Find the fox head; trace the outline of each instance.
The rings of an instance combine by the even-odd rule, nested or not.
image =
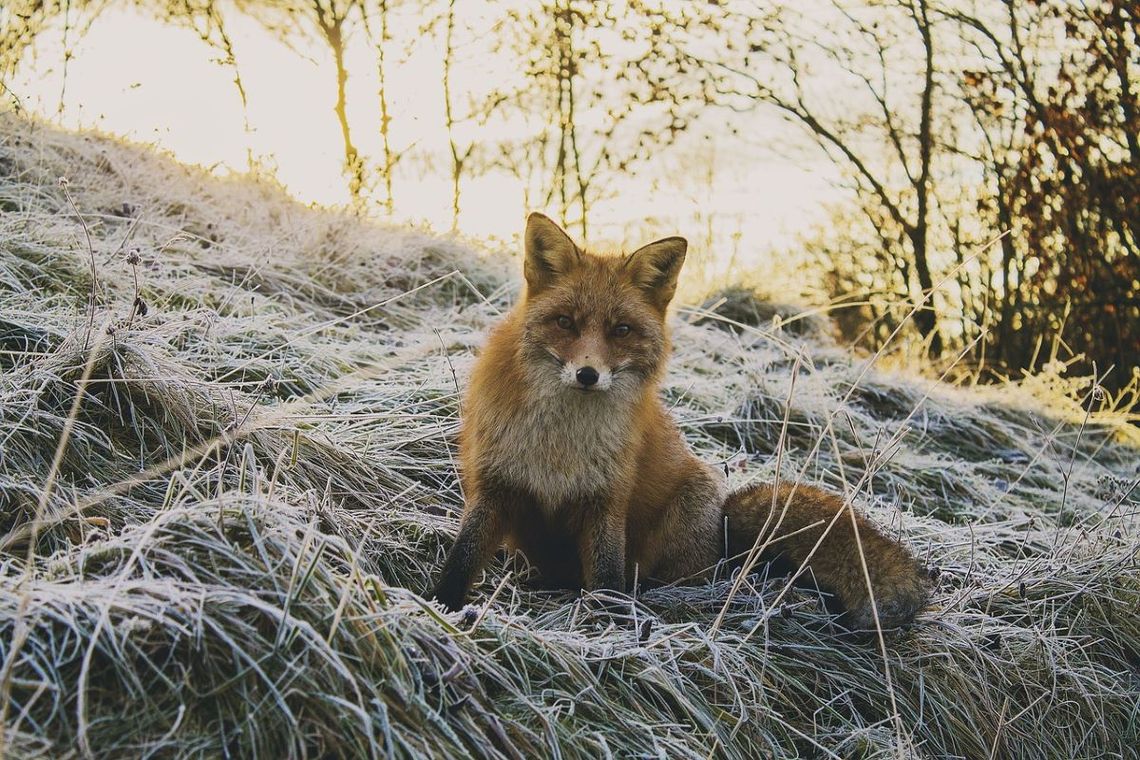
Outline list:
[[[523,308],[524,326],[523,352],[533,377],[555,392],[633,395],[658,377],[669,350],[664,314],[676,290],[677,279],[686,255],[687,241],[680,237],[669,237],[644,246],[626,256],[598,256],[580,249],[559,226],[542,214],[531,213],[526,225],[524,273],[527,287]]]

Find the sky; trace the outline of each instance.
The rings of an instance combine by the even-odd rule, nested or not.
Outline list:
[[[9,86],[27,109],[69,128],[94,128],[169,151],[180,161],[206,166],[219,174],[247,170],[247,151],[297,199],[307,204],[336,205],[349,201],[342,168],[343,148],[333,109],[335,73],[326,48],[297,42],[288,48],[251,20],[229,13],[227,24],[248,98],[248,133],[231,69],[219,64],[218,51],[202,43],[192,31],[169,26],[125,8],[104,11],[80,39],[72,32],[65,78],[63,30],[56,28],[41,37]],[[592,218],[591,241],[636,246],[647,235],[684,234],[710,270],[736,266],[761,269],[777,252],[795,244],[797,234],[825,218],[823,204],[838,197],[833,167],[824,159],[800,153],[781,155],[779,146],[788,126],[761,113],[735,117],[724,111],[708,115],[703,132],[696,132],[633,176],[619,178]],[[444,128],[439,42],[427,35],[394,65],[389,85],[393,143],[410,151],[395,177],[396,219],[445,231],[451,228],[449,156]],[[507,175],[470,180],[464,187],[460,232],[472,238],[514,239],[528,211],[545,209],[524,207],[522,185]],[[361,36],[349,42],[348,112],[355,141],[364,154],[378,154],[377,89],[374,54]],[[457,90],[512,63],[469,54],[458,69]],[[418,24],[423,20],[404,17],[403,23]]]

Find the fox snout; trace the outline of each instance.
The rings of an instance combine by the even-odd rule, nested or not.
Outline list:
[[[584,392],[594,392],[610,390],[613,380],[613,373],[611,369],[600,365],[595,362],[585,363],[590,360],[579,362],[565,361],[560,374],[560,378],[563,384]]]

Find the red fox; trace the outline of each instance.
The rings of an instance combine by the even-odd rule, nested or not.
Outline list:
[[[720,473],[694,456],[658,396],[669,347],[665,318],[688,247],[683,237],[656,240],[626,256],[599,256],[581,249],[551,220],[538,213],[529,216],[525,233],[525,298],[493,331],[475,365],[464,404],[460,438],[460,467],[466,502],[459,533],[434,590],[434,597],[452,611],[461,607],[474,577],[502,544],[521,551],[537,567],[545,585],[567,588],[628,590],[635,577],[661,583],[701,579],[726,555],[736,558],[768,540],[762,560],[799,568],[827,530],[807,565],[814,582],[832,593],[850,629],[873,627],[872,605],[862,570],[860,548],[865,559],[881,626],[892,627],[909,622],[928,600],[927,578],[916,558],[858,514],[836,514],[848,508],[839,497],[809,486],[758,486],[729,494]]]

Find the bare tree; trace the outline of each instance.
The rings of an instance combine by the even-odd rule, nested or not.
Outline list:
[[[251,141],[252,131],[248,109],[248,95],[241,74],[232,40],[226,28],[226,21],[216,0],[165,0],[167,6],[165,11],[169,16],[192,28],[203,42],[219,50],[223,56],[220,62],[232,72],[234,85],[240,100],[246,146],[246,155],[247,167],[252,169],[255,163]]]
[[[868,223],[855,238],[840,229],[815,244],[828,251],[836,288],[856,288],[859,269],[884,273],[889,264],[913,301],[927,300],[913,321],[936,355],[955,311],[955,343],[961,348],[981,337],[977,366],[989,361],[998,376],[1043,365],[1061,349],[1086,358],[1085,369],[1113,364],[1126,370],[1115,381],[1124,385],[1140,351],[1140,252],[1137,243],[1140,147],[1137,96],[1140,66],[1136,3],[1125,0],[1079,5],[1060,0],[888,1],[871,4],[832,0],[723,14],[703,26],[705,36],[725,43],[693,57],[716,76],[719,102],[739,110],[770,107],[798,126],[853,179],[854,198]],[[955,276],[959,292],[931,293],[936,274]],[[976,256],[983,243],[1003,233],[995,253]],[[877,253],[868,259],[866,244],[877,240]],[[890,320],[889,308],[873,318]]]
[[[356,7],[354,0],[310,0],[308,9],[333,57],[336,75],[336,98],[334,109],[341,132],[344,150],[345,170],[349,178],[349,193],[355,201],[360,201],[365,182],[364,162],[353,142],[347,114],[347,101],[346,88],[348,72],[345,62],[346,36],[346,23],[350,14]]]
[[[61,3],[56,0],[11,0],[0,5],[0,74],[8,76],[16,69],[26,51],[47,25],[63,12]]]
[[[638,0],[612,4],[570,0],[544,0],[509,11],[501,33],[499,51],[525,62],[519,81],[496,94],[489,102],[506,118],[524,119],[530,125],[526,136],[500,142],[498,163],[528,183],[528,196],[544,206],[552,206],[564,225],[577,227],[586,238],[592,206],[606,195],[615,177],[630,173],[686,132],[704,104],[713,100],[713,76],[694,64],[683,46],[687,30],[705,16],[696,5]]]
[[[991,227],[1013,231],[1002,242],[998,321],[987,345],[987,359],[999,373],[1041,366],[1060,346],[1084,357],[1084,369],[1117,367],[1106,383],[1119,388],[1128,383],[1140,352],[1140,209],[1134,200],[1140,196],[1140,111],[1136,102],[1140,81],[1140,41],[1136,31],[1140,13],[1135,3],[1124,0],[1092,4],[1011,1],[999,4],[952,5],[939,9],[975,53],[976,65],[963,72],[962,90],[976,124],[975,143],[962,146],[983,166],[991,187],[977,210]]]
[[[451,160],[452,198],[452,231],[458,229],[460,210],[461,180],[464,172],[464,168],[474,149],[474,142],[470,143],[461,152],[456,139],[457,116],[452,84],[455,50],[456,0],[448,0],[445,16],[445,33],[442,81],[445,112],[445,123],[447,131]]]
[[[392,41],[390,26],[390,16],[393,4],[390,0],[376,0],[376,9],[370,9],[366,6],[362,18],[365,30],[372,41],[375,49],[378,86],[379,126],[382,153],[379,168],[384,186],[384,195],[382,204],[387,215],[391,216],[394,208],[393,173],[401,155],[392,148],[390,129],[392,118],[390,113],[388,95],[388,75],[389,47]],[[372,18],[375,14],[376,28],[374,32]]]
[[[836,0],[804,6],[783,5],[764,13],[730,14],[716,33],[742,42],[722,46],[715,56],[693,54],[698,64],[716,74],[719,100],[739,110],[771,107],[801,129],[851,178],[857,202],[877,235],[883,260],[895,263],[901,284],[917,308],[913,322],[935,357],[943,351],[929,250],[932,226],[931,205],[934,182],[938,77],[935,60],[934,23],[926,0],[899,0],[870,5]]]
[[[0,76],[13,74],[26,50],[45,29],[58,18],[62,17],[65,25],[64,88],[67,80],[67,63],[73,54],[67,39],[83,37],[103,10],[109,6],[107,0],[14,0],[0,7]],[[216,0],[132,0],[132,5],[139,10],[176,25],[188,28],[198,35],[201,41],[222,53],[221,63],[232,71],[234,84],[241,104],[246,142],[247,166],[253,166],[252,144],[248,141],[252,132],[248,112],[248,97],[238,64],[233,43],[227,29],[223,14]],[[60,92],[59,111],[64,106],[64,92]]]
[[[349,194],[355,204],[362,203],[366,180],[365,163],[354,142],[348,117],[347,84],[349,73],[346,62],[346,50],[352,26],[356,19],[363,21],[367,0],[232,0],[239,10],[257,21],[269,32],[288,44],[299,36],[306,36],[325,44],[333,60],[335,76],[335,97],[333,110],[340,130]]]

